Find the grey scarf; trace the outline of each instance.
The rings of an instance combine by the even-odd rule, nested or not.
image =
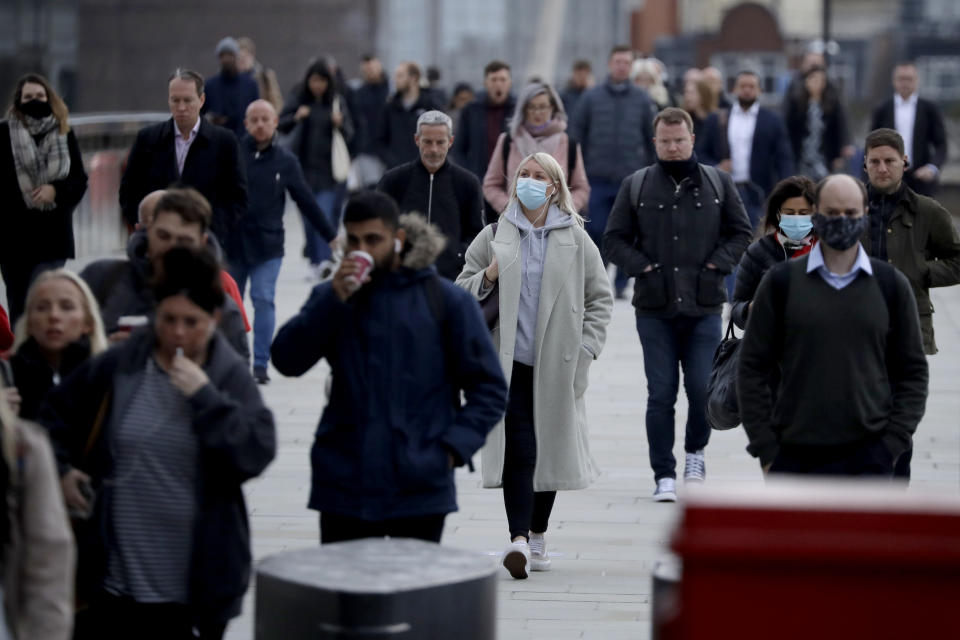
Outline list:
[[[37,205],[30,194],[38,187],[64,178],[69,174],[71,161],[67,141],[67,135],[58,132],[59,122],[53,114],[41,119],[25,116],[23,121],[12,115],[8,120],[13,159],[23,200],[28,209],[51,210],[56,207],[55,203]]]

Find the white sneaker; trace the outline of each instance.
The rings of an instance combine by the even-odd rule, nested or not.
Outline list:
[[[677,497],[675,479],[670,477],[665,477],[657,481],[657,487],[653,496],[654,501],[659,502],[677,502]]]
[[[511,543],[504,553],[502,563],[514,579],[527,579],[530,566],[530,547],[528,543],[524,541],[517,541]]]
[[[551,560],[548,555],[546,549],[544,534],[531,533],[529,541],[531,571],[549,571],[551,567]]]
[[[705,461],[704,450],[702,449],[696,452],[686,454],[684,474],[684,481],[687,483],[703,483],[705,480]]]

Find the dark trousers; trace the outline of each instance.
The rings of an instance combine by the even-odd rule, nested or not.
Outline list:
[[[533,367],[514,361],[505,420],[505,448],[503,478],[503,493],[511,539],[521,536],[528,539],[530,532],[542,533],[546,531],[556,496],[556,491],[534,492],[533,481],[536,463],[537,447],[534,424],[533,379]]]
[[[91,601],[90,607],[77,613],[73,640],[129,640],[133,638],[141,640],[222,640],[227,623],[215,623],[197,626],[192,622],[188,606],[174,603],[140,603],[128,598],[102,592]]]
[[[913,449],[912,447],[897,458],[894,469],[894,477],[903,479],[909,481],[911,474],[911,466]]]
[[[764,215],[764,208],[766,196],[761,188],[753,183],[748,182],[746,183],[736,183],[737,190],[746,211],[752,227],[755,232],[757,230]],[[728,293],[728,300],[732,301],[736,279],[737,267],[725,278],[725,283]]]
[[[685,452],[692,453],[704,448],[709,441],[710,427],[706,418],[706,388],[715,351],[721,339],[721,319],[718,314],[701,316],[679,316],[663,319],[637,316],[637,328],[642,347],[648,394],[646,425],[650,462],[656,480],[666,477],[676,477],[676,461],[673,455],[675,408],[679,387],[679,367],[683,369],[684,388],[689,402],[685,441]]]
[[[894,459],[880,438],[872,437],[855,443],[833,446],[782,445],[770,468],[770,473],[781,473],[838,476],[871,476],[892,478],[894,471]]]
[[[16,321],[23,312],[26,298],[30,285],[37,276],[44,271],[56,269],[64,266],[66,260],[56,260],[47,262],[0,262],[0,274],[3,278],[6,289],[8,315],[11,327],[15,328]]]
[[[446,514],[436,514],[376,521],[364,520],[357,518],[323,511],[320,515],[320,530],[321,544],[326,544],[366,538],[379,538],[388,536],[394,538],[410,538],[439,543],[442,535]]]
[[[588,212],[585,224],[585,229],[602,253],[602,239],[609,216],[620,188],[620,182],[603,179],[595,178],[589,180],[591,189],[588,204]],[[618,268],[614,282],[615,288],[618,293],[627,286],[628,276]],[[607,261],[604,257],[604,265],[607,266]]]

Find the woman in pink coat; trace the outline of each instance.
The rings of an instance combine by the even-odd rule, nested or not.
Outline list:
[[[515,174],[522,159],[536,152],[549,153],[563,169],[577,212],[586,210],[590,191],[579,144],[567,134],[567,116],[562,103],[555,91],[548,83],[531,82],[522,91],[518,97],[516,109],[511,119],[508,132],[501,134],[490,159],[482,187],[484,197],[498,213],[502,212],[510,200],[508,192],[508,177]]]

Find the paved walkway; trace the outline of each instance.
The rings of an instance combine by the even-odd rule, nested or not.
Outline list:
[[[500,640],[588,638],[608,640],[649,638],[651,567],[665,552],[678,506],[652,503],[653,480],[648,464],[643,418],[646,398],[641,349],[634,329],[632,308],[627,301],[617,301],[605,351],[593,367],[587,401],[593,453],[604,473],[589,490],[559,494],[548,537],[554,569],[519,582],[500,572],[498,612]],[[305,508],[309,485],[309,449],[323,400],[323,383],[328,370],[323,362],[299,379],[285,379],[272,371],[274,381],[262,390],[276,415],[279,431],[279,453],[264,476],[246,485],[256,557],[318,544],[318,514]],[[942,353],[931,359],[931,391],[926,417],[917,433],[912,491],[960,492],[960,393],[960,288],[934,291],[936,333]],[[496,556],[508,541],[501,492],[479,488],[479,474],[457,471],[460,511],[448,517],[443,544],[474,552]],[[761,483],[758,462],[743,451],[747,441],[741,429],[715,433],[707,450],[708,482]],[[279,324],[296,312],[310,291],[306,266],[299,257],[302,238],[300,221],[288,214],[287,254],[278,285],[277,312]],[[251,592],[242,617],[231,624],[226,638],[247,640],[252,637],[253,605]],[[678,425],[685,420],[685,400],[681,397],[677,409]],[[682,437],[678,440],[677,455],[682,459]]]

